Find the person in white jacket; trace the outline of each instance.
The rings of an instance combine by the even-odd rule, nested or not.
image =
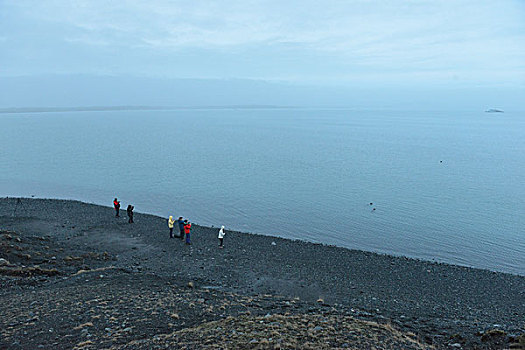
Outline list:
[[[219,230],[218,236],[220,244],[219,242],[219,248],[223,248],[224,247],[223,245],[223,241],[225,233],[224,230],[224,226],[222,226]]]

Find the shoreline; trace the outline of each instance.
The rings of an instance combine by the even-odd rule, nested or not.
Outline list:
[[[345,250],[366,253],[375,254],[379,256],[385,256],[393,258],[406,259],[412,260],[416,262],[435,264],[469,269],[501,274],[506,274],[521,277],[525,277],[525,273],[521,274],[514,272],[492,269],[488,267],[477,267],[466,263],[464,264],[439,260],[431,258],[425,258],[414,256],[384,252],[379,249],[375,250],[366,250],[358,248],[352,248],[342,245],[310,241],[306,239],[295,238],[288,238],[283,236],[273,235],[269,233],[261,233],[249,231],[244,231],[236,229],[225,229],[229,232],[236,232],[234,233],[256,236],[268,237],[276,239],[283,239],[287,241],[304,243],[329,247],[339,248]],[[89,202],[81,200],[68,198],[40,197],[22,197],[8,196],[6,197],[0,197],[0,200],[10,199],[33,200],[45,200],[58,201],[75,202],[104,208],[113,210],[113,207],[93,202]],[[162,219],[166,219],[161,216],[154,213],[134,211],[135,214],[150,216]],[[219,229],[219,227],[205,225],[194,222],[191,222],[196,226],[208,229]],[[120,213],[125,216],[125,208],[121,208]]]
[[[305,107],[293,106],[263,105],[226,105],[222,106],[218,105],[202,106],[158,106],[136,105],[132,105],[128,106],[90,106],[68,107],[22,107],[0,108],[0,114],[40,113],[82,112],[125,111],[169,111],[192,110],[219,110],[242,109],[246,110],[255,109],[292,109],[303,108]]]
[[[0,229],[16,231],[23,235],[42,235],[71,251],[68,256],[76,252],[89,252],[106,253],[112,259],[100,262],[99,268],[106,268],[110,265],[132,274],[154,276],[163,280],[192,281],[202,287],[245,296],[272,295],[304,301],[310,308],[322,299],[322,304],[347,312],[358,318],[390,323],[398,329],[416,334],[427,343],[445,347],[456,343],[465,348],[484,345],[481,338],[491,330],[500,330],[506,334],[507,343],[524,332],[525,306],[525,277],[513,274],[363,251],[334,246],[256,234],[227,231],[224,249],[218,249],[217,228],[194,225],[191,246],[185,246],[177,239],[169,240],[166,219],[150,214],[135,213],[135,224],[130,225],[124,216],[116,220],[113,208],[69,200],[0,198]],[[48,277],[43,283],[51,283],[54,277]]]

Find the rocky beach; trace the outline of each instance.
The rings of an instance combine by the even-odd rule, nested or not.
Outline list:
[[[241,232],[227,231],[224,249],[218,249],[217,228],[192,225],[192,245],[188,246],[177,238],[170,239],[165,218],[136,212],[134,224],[128,224],[124,210],[117,219],[112,208],[68,200],[13,198],[0,198],[0,302],[1,318],[0,349],[112,348],[120,349],[185,348],[189,349],[212,348],[308,349],[339,348],[366,349],[525,349],[525,277],[521,276],[329,246]]]

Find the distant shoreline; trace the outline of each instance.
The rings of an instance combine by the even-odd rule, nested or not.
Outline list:
[[[91,106],[69,107],[18,107],[0,108],[0,114],[40,113],[75,112],[88,112],[111,111],[165,111],[188,110],[336,110],[363,111],[378,110],[413,111],[413,109],[393,108],[372,108],[345,106],[323,106],[271,105],[215,105],[193,106],[153,106],[139,105],[137,106]],[[447,110],[435,109],[431,109],[426,112],[451,112]],[[455,110],[459,112],[474,111],[470,109],[462,110]],[[510,111],[513,112],[524,112],[522,111]],[[486,110],[485,113],[491,113]]]
[[[215,109],[219,110],[224,109],[288,109],[301,108],[297,106],[260,105],[226,105],[224,106],[94,106],[72,107],[32,107],[10,108],[0,108],[0,114],[23,113],[39,113],[62,112],[78,112],[101,111],[138,111],[161,110],[190,110],[211,109]]]

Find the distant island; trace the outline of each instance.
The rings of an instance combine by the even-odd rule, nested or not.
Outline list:
[[[489,109],[484,112],[488,113],[504,113],[504,111],[499,109]]]

